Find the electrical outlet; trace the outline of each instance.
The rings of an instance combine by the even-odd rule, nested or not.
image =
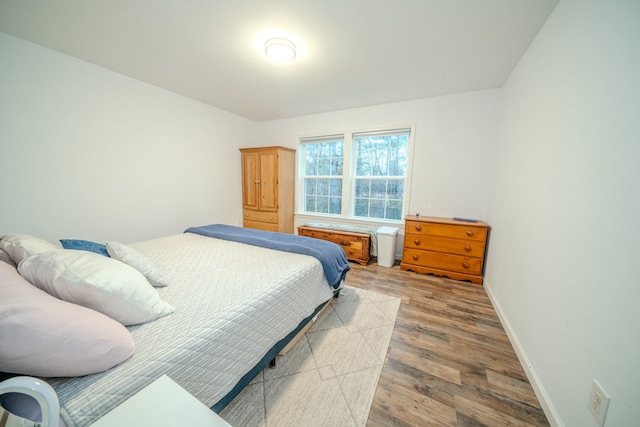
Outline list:
[[[603,427],[611,398],[609,397],[596,380],[594,380],[591,391],[588,405],[588,409],[601,427]]]

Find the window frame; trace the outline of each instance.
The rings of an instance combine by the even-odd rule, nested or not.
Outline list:
[[[404,125],[384,126],[362,129],[350,129],[337,132],[331,132],[308,134],[297,138],[298,148],[297,192],[296,215],[321,218],[336,219],[347,222],[367,222],[397,224],[402,223],[409,210],[411,191],[411,183],[414,152],[415,124]],[[401,218],[397,220],[393,219],[355,216],[355,202],[356,156],[356,145],[355,138],[359,135],[367,135],[380,134],[389,135],[396,133],[407,133],[408,130],[406,175],[404,179],[404,187]],[[342,206],[342,214],[335,214],[312,212],[305,212],[305,193],[304,182],[306,166],[306,144],[319,143],[342,135],[343,147]]]

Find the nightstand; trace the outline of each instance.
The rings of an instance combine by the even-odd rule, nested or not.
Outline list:
[[[199,426],[214,427],[232,427],[228,423],[218,416],[214,411],[207,407],[190,394],[167,376],[163,375],[94,423],[91,427],[119,427],[129,425],[139,427]]]

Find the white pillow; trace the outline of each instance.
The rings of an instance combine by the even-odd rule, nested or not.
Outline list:
[[[0,371],[5,372],[40,377],[58,377],[83,376],[104,371],[126,360],[134,354],[135,343],[129,331],[120,323],[97,311],[58,299],[37,288],[20,276],[16,268],[0,261]]]
[[[166,282],[162,273],[148,258],[133,248],[121,243],[107,241],[106,244],[107,251],[110,257],[120,261],[134,268],[138,271],[155,287],[162,287],[166,286]]]
[[[100,312],[126,325],[144,323],[174,312],[174,307],[159,298],[158,293],[138,271],[123,263],[92,252],[61,249],[27,256],[18,266],[19,273],[35,286],[62,300],[75,303]]]
[[[10,234],[3,236],[0,240],[0,248],[7,252],[16,264],[18,264],[27,256],[55,249],[60,249],[60,247],[42,239],[24,234]]]

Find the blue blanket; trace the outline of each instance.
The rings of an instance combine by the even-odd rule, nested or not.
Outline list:
[[[184,231],[210,237],[242,243],[288,252],[313,256],[321,262],[326,277],[331,287],[338,288],[350,268],[345,254],[342,248],[335,243],[303,236],[259,230],[219,224],[191,227]]]

